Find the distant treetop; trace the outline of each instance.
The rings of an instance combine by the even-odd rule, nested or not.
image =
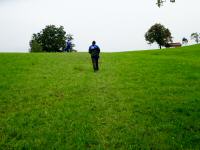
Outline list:
[[[157,0],[157,3],[156,3],[158,6],[159,7],[163,6],[163,3],[167,1],[165,0]],[[175,0],[170,0],[170,2],[175,3]]]

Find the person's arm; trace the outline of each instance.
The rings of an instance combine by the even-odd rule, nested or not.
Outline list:
[[[97,47],[98,53],[100,53],[100,49],[101,48]]]
[[[92,51],[91,53],[91,47],[89,47],[89,51],[88,51],[91,55]]]

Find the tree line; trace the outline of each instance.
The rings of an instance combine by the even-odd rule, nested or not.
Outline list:
[[[43,30],[38,33],[35,34],[34,33],[30,42],[30,52],[64,52],[66,51],[67,43],[71,42],[70,49],[67,50],[67,52],[72,52],[77,50],[74,50],[75,45],[73,42],[74,39],[72,34],[66,34],[66,31],[65,31],[63,26],[57,27],[54,25],[47,25]],[[161,50],[162,46],[166,47],[170,47],[170,43],[174,42],[172,41],[173,38],[171,33],[170,30],[163,25],[156,23],[155,25],[151,26],[149,30],[145,33],[145,40],[148,41],[148,44],[157,43],[158,45]],[[191,39],[195,40],[196,43],[199,43],[200,39],[200,33],[191,33]],[[189,39],[183,38],[181,42],[187,44]]]
[[[171,34],[170,30],[163,25],[157,23],[151,27],[145,34],[145,38],[147,42],[148,41],[149,44],[156,43],[158,44],[160,49],[162,48],[162,46],[166,47],[170,47],[170,43],[174,42],[172,41],[173,38]],[[196,32],[191,34],[191,38],[193,41],[194,39],[197,44],[198,44],[200,40],[200,33],[199,33]],[[185,36],[182,40],[182,44],[186,44],[188,43],[188,39],[186,39]]]

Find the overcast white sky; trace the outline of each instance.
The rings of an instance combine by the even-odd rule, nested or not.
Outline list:
[[[66,31],[74,35],[76,47],[77,51],[86,51],[91,43],[92,40],[96,40],[101,49],[108,52],[115,51],[122,51],[157,48],[157,45],[149,46],[145,40],[144,37],[145,32],[150,28],[150,26],[156,23],[161,23],[171,30],[175,42],[181,41],[184,36],[189,39],[192,32],[200,32],[200,0],[176,0],[176,3],[166,2],[163,7],[159,8],[155,5],[156,0],[0,0],[0,52],[28,52],[29,46],[29,42],[33,33],[37,33],[47,25],[52,24],[59,25],[63,25]]]

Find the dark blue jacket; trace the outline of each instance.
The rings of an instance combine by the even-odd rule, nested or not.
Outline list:
[[[67,45],[66,49],[69,50],[71,50],[72,46],[72,43],[69,41],[67,41],[66,45]]]
[[[100,49],[97,45],[91,45],[89,48],[89,52],[91,55],[91,57],[99,57]]]

